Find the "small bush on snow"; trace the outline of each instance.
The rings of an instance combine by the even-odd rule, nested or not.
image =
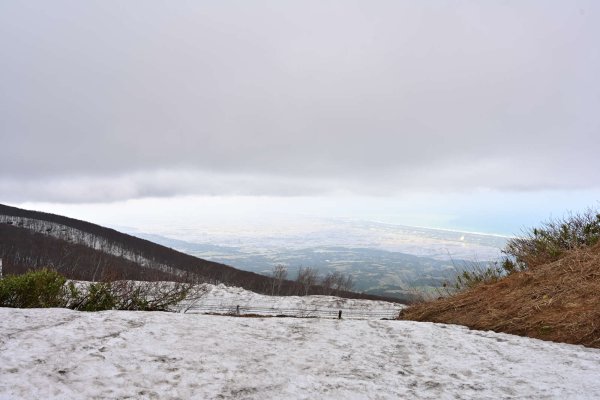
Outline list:
[[[170,282],[147,282],[125,281],[103,282],[67,282],[66,278],[54,270],[48,269],[42,269],[27,272],[21,275],[9,275],[0,281],[0,307],[31,308],[65,307],[80,311],[125,310],[164,311],[176,305],[189,296],[193,288],[193,295],[197,297],[201,295],[200,291],[189,284]]]
[[[56,271],[48,269],[40,269],[21,275],[9,275],[0,281],[0,306],[5,307],[30,308],[63,307],[66,305],[66,295],[65,286],[66,278],[61,275]]]

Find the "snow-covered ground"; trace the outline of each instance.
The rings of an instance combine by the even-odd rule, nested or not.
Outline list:
[[[191,313],[205,313],[210,312],[221,313],[236,312],[239,305],[241,314],[278,315],[332,317],[336,317],[341,309],[344,319],[369,319],[396,318],[404,305],[390,302],[342,298],[333,296],[266,296],[237,287],[229,287],[222,284],[218,285],[202,284],[196,292],[203,293],[200,297],[190,302],[184,302],[179,309]]]
[[[94,313],[77,312],[64,309],[0,309],[0,399],[181,398],[210,399],[361,399],[530,398],[543,399],[600,398],[600,350],[488,332],[472,331],[457,326],[397,321],[311,319],[283,318],[244,318],[175,313],[110,311]]]

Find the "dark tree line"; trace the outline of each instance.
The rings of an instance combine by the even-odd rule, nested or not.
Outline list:
[[[310,294],[333,295],[339,296],[352,291],[354,287],[353,279],[351,275],[346,275],[336,271],[328,273],[322,277],[314,267],[299,267],[295,280],[287,284],[288,270],[284,265],[277,265],[272,268],[271,276],[273,280],[271,290],[271,295],[306,295]]]

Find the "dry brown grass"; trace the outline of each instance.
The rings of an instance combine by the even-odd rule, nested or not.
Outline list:
[[[600,244],[592,247],[570,251],[560,259],[551,263],[541,265],[527,271],[515,273],[497,282],[480,285],[449,297],[413,305],[401,313],[399,319],[447,323],[464,325],[473,329],[497,331],[559,342],[585,345],[591,347],[600,348]]]

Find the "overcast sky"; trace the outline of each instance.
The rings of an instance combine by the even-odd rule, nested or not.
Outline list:
[[[418,192],[439,196],[463,196],[490,191],[516,199],[580,193],[574,204],[596,199],[600,189],[600,2],[594,1],[197,1],[54,1],[0,1],[0,202],[104,203],[152,197],[209,196],[298,196],[321,199],[330,196],[401,198]]]

